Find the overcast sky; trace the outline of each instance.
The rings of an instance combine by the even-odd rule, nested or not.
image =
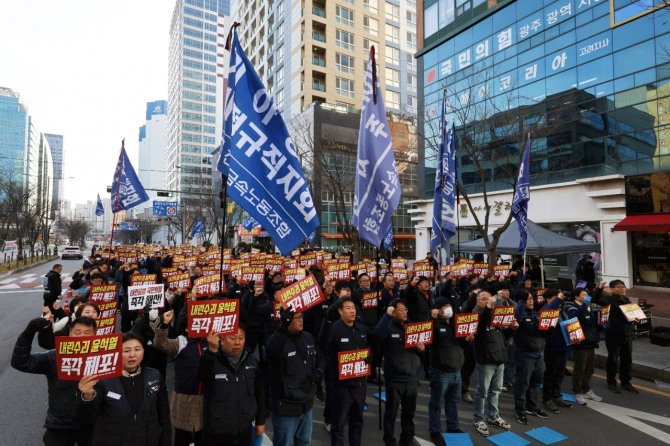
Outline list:
[[[170,20],[175,0],[33,0],[29,1],[3,1],[1,6],[0,45],[0,86],[10,88],[19,93],[22,101],[28,107],[38,131],[64,135],[64,159],[65,197],[74,204],[96,199],[96,194],[106,195],[106,185],[111,185],[122,139],[126,137],[126,148],[137,171],[138,128],[145,123],[146,102],[167,98],[167,61]],[[151,168],[163,169],[162,158]]]

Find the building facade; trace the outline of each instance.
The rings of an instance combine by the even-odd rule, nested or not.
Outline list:
[[[486,184],[490,204],[500,205],[501,211],[492,212],[492,226],[503,224],[509,211],[515,175],[509,160],[519,160],[526,134],[530,132],[531,146],[529,219],[559,232],[577,237],[581,235],[601,243],[600,270],[603,279],[624,278],[628,285],[670,286],[641,280],[640,268],[632,253],[641,246],[635,231],[621,233],[619,224],[626,216],[624,177],[668,170],[670,165],[665,124],[670,103],[670,71],[667,67],[670,30],[666,8],[649,6],[646,1],[570,0],[501,0],[497,1],[425,0],[421,6],[421,48],[417,54],[421,77],[420,126],[427,136],[419,142],[420,195],[426,198],[414,215],[423,246],[428,245],[432,190],[435,174],[435,138],[443,92],[447,91],[447,118],[456,125],[458,178],[475,202],[475,212],[483,212],[482,178]],[[460,227],[474,237],[472,211],[460,204]],[[670,230],[670,217],[661,232]],[[563,267],[563,273],[572,274],[569,265]],[[666,257],[656,263],[668,263]]]
[[[145,124],[139,128],[138,178],[149,195],[149,200],[143,204],[144,214],[151,215],[152,209],[152,202],[157,199],[157,190],[166,189],[165,172],[160,168],[165,151],[165,142],[167,119],[167,101],[160,100],[147,103]]]
[[[51,175],[53,179],[52,206],[52,212],[54,215],[59,214],[62,210],[62,202],[64,195],[63,159],[63,135],[51,134],[45,134],[44,135],[48,141],[53,161],[53,171]]]
[[[212,183],[212,153],[220,143],[222,123],[222,108],[224,92],[224,69],[227,65],[224,48],[225,38],[229,29],[228,23],[230,5],[228,0],[176,0],[171,22],[170,35],[166,139],[164,157],[167,189],[181,194],[180,201],[188,202],[190,194],[211,193]]]
[[[21,102],[19,94],[8,88],[0,87],[0,142],[1,154],[3,161],[2,173],[4,178],[11,178],[24,184],[28,180],[25,176],[27,167],[26,162],[27,157],[29,118],[27,107]]]

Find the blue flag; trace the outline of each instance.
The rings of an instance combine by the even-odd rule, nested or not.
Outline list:
[[[249,217],[242,225],[243,228],[247,231],[252,231],[250,230],[256,226],[259,226],[259,224],[253,217]]]
[[[354,203],[351,223],[358,231],[361,238],[379,248],[391,225],[391,218],[399,203],[401,192],[395,162],[393,148],[380,86],[376,73],[374,46],[371,46],[364,90],[364,95],[359,134]]]
[[[205,232],[205,226],[203,221],[201,217],[199,219],[193,227],[190,233],[190,237],[197,237],[203,235]]]
[[[436,252],[440,246],[446,247],[449,241],[456,233],[455,216],[456,192],[455,148],[454,127],[449,131],[446,118],[447,92],[445,88],[443,98],[440,125],[440,139],[438,149],[434,195],[431,241],[430,248],[432,252]]]
[[[217,168],[227,179],[228,195],[237,203],[268,232],[282,254],[287,254],[319,227],[320,223],[309,186],[304,176],[295,148],[282,117],[239,43],[235,29],[233,29],[230,50],[230,66],[226,98],[221,155]]]
[[[97,203],[95,212],[97,216],[101,216],[104,215],[104,208],[100,196],[98,192],[97,199]]]
[[[393,241],[393,228],[392,223],[390,226],[389,224],[389,228],[385,237],[384,236],[383,245],[384,249],[388,250],[392,247]]]
[[[527,225],[528,203],[530,199],[529,178],[530,146],[530,133],[522,156],[522,161],[519,169],[519,173],[512,204],[512,215],[517,222],[519,230],[520,236],[519,252],[523,253],[526,248],[528,229]]]
[[[125,151],[125,141],[123,141],[120,155],[117,164],[112,184],[112,190],[111,194],[112,200],[112,212],[116,213],[122,210],[128,210],[144,202],[150,200],[137,176],[133,167]]]

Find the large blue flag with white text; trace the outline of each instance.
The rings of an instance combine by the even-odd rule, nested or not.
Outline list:
[[[378,247],[389,231],[391,224],[391,218],[399,203],[401,192],[395,163],[393,147],[379,81],[376,74],[374,46],[371,46],[367,69],[359,134],[354,203],[351,223],[358,231],[361,238]]]
[[[456,233],[455,217],[456,191],[455,144],[453,124],[451,131],[448,127],[446,118],[447,92],[445,88],[443,98],[440,125],[440,138],[439,142],[434,193],[431,240],[430,242],[431,252],[436,252],[440,246],[446,248],[450,240]]]
[[[227,179],[228,195],[237,203],[268,232],[282,254],[288,253],[312,234],[320,225],[310,188],[304,176],[296,150],[281,115],[240,45],[235,28],[231,31],[230,52],[230,65],[226,98],[221,156],[217,168]]]
[[[530,199],[529,178],[530,146],[530,133],[528,137],[522,156],[522,161],[519,169],[519,173],[512,204],[512,215],[517,222],[520,235],[519,252],[523,253],[526,248],[528,229],[527,225],[528,203]]]
[[[112,212],[116,213],[122,210],[128,210],[150,199],[137,176],[135,171],[125,151],[125,142],[123,141],[120,155],[117,164],[112,184],[111,198],[112,200]]]
[[[104,208],[100,196],[98,192],[97,198],[96,211],[95,209],[96,216],[100,216],[104,215]]]

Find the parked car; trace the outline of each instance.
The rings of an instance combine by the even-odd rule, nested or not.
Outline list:
[[[61,253],[61,257],[63,260],[66,259],[83,259],[83,255],[79,247],[77,246],[65,246],[64,248],[63,246]]]

